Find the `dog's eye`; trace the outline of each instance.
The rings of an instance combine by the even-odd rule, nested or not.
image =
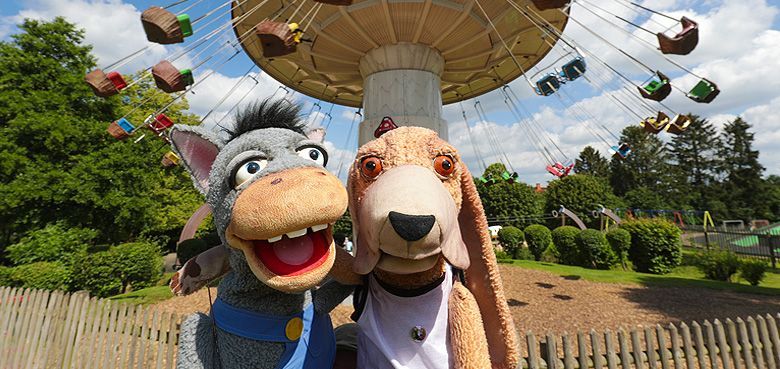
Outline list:
[[[434,160],[434,168],[436,172],[440,175],[444,177],[448,177],[453,173],[455,169],[455,165],[454,160],[452,157],[445,155],[438,155]]]
[[[361,172],[366,178],[373,179],[382,173],[383,168],[381,158],[370,156],[362,159],[360,164],[361,168]]]
[[[234,174],[232,183],[234,187],[238,187],[249,180],[254,177],[254,175],[264,169],[267,165],[267,160],[263,158],[251,158],[238,166]]]

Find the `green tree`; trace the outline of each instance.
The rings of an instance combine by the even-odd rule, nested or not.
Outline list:
[[[590,146],[586,146],[580,153],[578,158],[575,160],[574,171],[578,174],[585,174],[601,178],[609,178],[609,162],[603,157],[599,151]]]
[[[173,240],[181,227],[203,199],[192,187],[191,182],[182,169],[165,169],[158,163],[166,144],[152,135],[137,143],[116,141],[106,133],[106,124],[131,111],[140,101],[149,100],[127,117],[138,127],[147,116],[171,100],[171,96],[156,89],[148,79],[123,92],[124,104],[118,96],[106,99],[96,97],[83,81],[84,73],[95,65],[89,46],[82,45],[83,33],[60,17],[50,22],[27,20],[19,26],[21,32],[13,36],[9,42],[0,42],[0,129],[0,250],[15,242],[29,232],[57,222],[63,226],[94,229],[99,232],[95,243],[116,243],[143,236]],[[197,123],[196,117],[183,113],[188,107],[185,100],[172,105],[165,113],[179,123]]]
[[[602,206],[609,208],[621,207],[622,203],[612,192],[610,188],[604,180],[587,175],[580,174],[572,175],[550,182],[547,189],[544,194],[545,198],[545,212],[549,213],[563,206],[576,214],[587,224],[594,223],[597,219],[592,216],[592,212]],[[559,224],[556,219],[555,224]]]
[[[502,224],[510,224],[520,228],[524,227],[532,222],[524,218],[539,215],[542,210],[540,197],[530,185],[514,181],[506,181],[498,179],[495,183],[486,184],[476,180],[476,186],[484,207],[487,217],[491,223]],[[506,169],[504,165],[499,163],[494,163],[485,170],[483,177],[488,178],[501,178],[500,176]]]
[[[686,131],[678,135],[673,136],[668,146],[675,179],[674,186],[678,191],[678,195],[685,198],[685,202],[695,209],[710,209],[714,206],[714,202],[718,196],[713,186],[719,176],[719,171],[721,167],[721,159],[722,145],[715,128],[710,122],[695,115],[690,115],[691,123]]]
[[[666,209],[670,207],[669,201],[661,194],[646,187],[638,187],[627,192],[623,198],[628,208],[635,209],[655,210],[662,209]]]
[[[666,194],[669,190],[670,185],[669,176],[668,153],[662,141],[655,135],[648,133],[638,126],[628,126],[622,132],[620,141],[631,145],[632,153],[623,159],[613,158],[610,163],[610,182],[616,195],[621,196],[634,189],[644,187],[661,194]]]
[[[722,136],[723,146],[718,155],[723,158],[723,170],[725,178],[722,184],[723,195],[729,211],[729,217],[736,219],[748,220],[770,216],[770,211],[768,205],[768,195],[761,177],[765,168],[758,162],[759,152],[753,149],[754,134],[750,130],[751,126],[738,116],[734,121],[726,123],[723,128]]]

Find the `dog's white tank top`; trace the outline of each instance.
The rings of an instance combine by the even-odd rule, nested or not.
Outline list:
[[[453,271],[447,264],[443,281],[431,290],[416,296],[404,297],[390,293],[379,284],[372,274],[368,279],[368,291],[362,313],[357,321],[359,326],[357,369],[449,369],[452,365],[448,324],[448,302],[453,284]]]

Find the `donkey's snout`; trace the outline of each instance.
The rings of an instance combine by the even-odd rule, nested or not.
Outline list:
[[[407,241],[416,241],[421,239],[427,235],[431,230],[436,220],[434,215],[410,215],[392,211],[390,211],[388,217],[393,228],[400,237]]]

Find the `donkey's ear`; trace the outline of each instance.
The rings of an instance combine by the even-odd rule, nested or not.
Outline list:
[[[306,135],[309,140],[314,141],[320,143],[324,142],[326,131],[325,129],[320,127],[321,128],[315,128],[307,132]]]
[[[220,150],[224,144],[218,137],[215,132],[201,126],[175,125],[170,133],[170,138],[174,150],[182,159],[185,167],[191,175],[195,186],[202,194],[206,195],[209,187],[209,176],[214,162]]]

